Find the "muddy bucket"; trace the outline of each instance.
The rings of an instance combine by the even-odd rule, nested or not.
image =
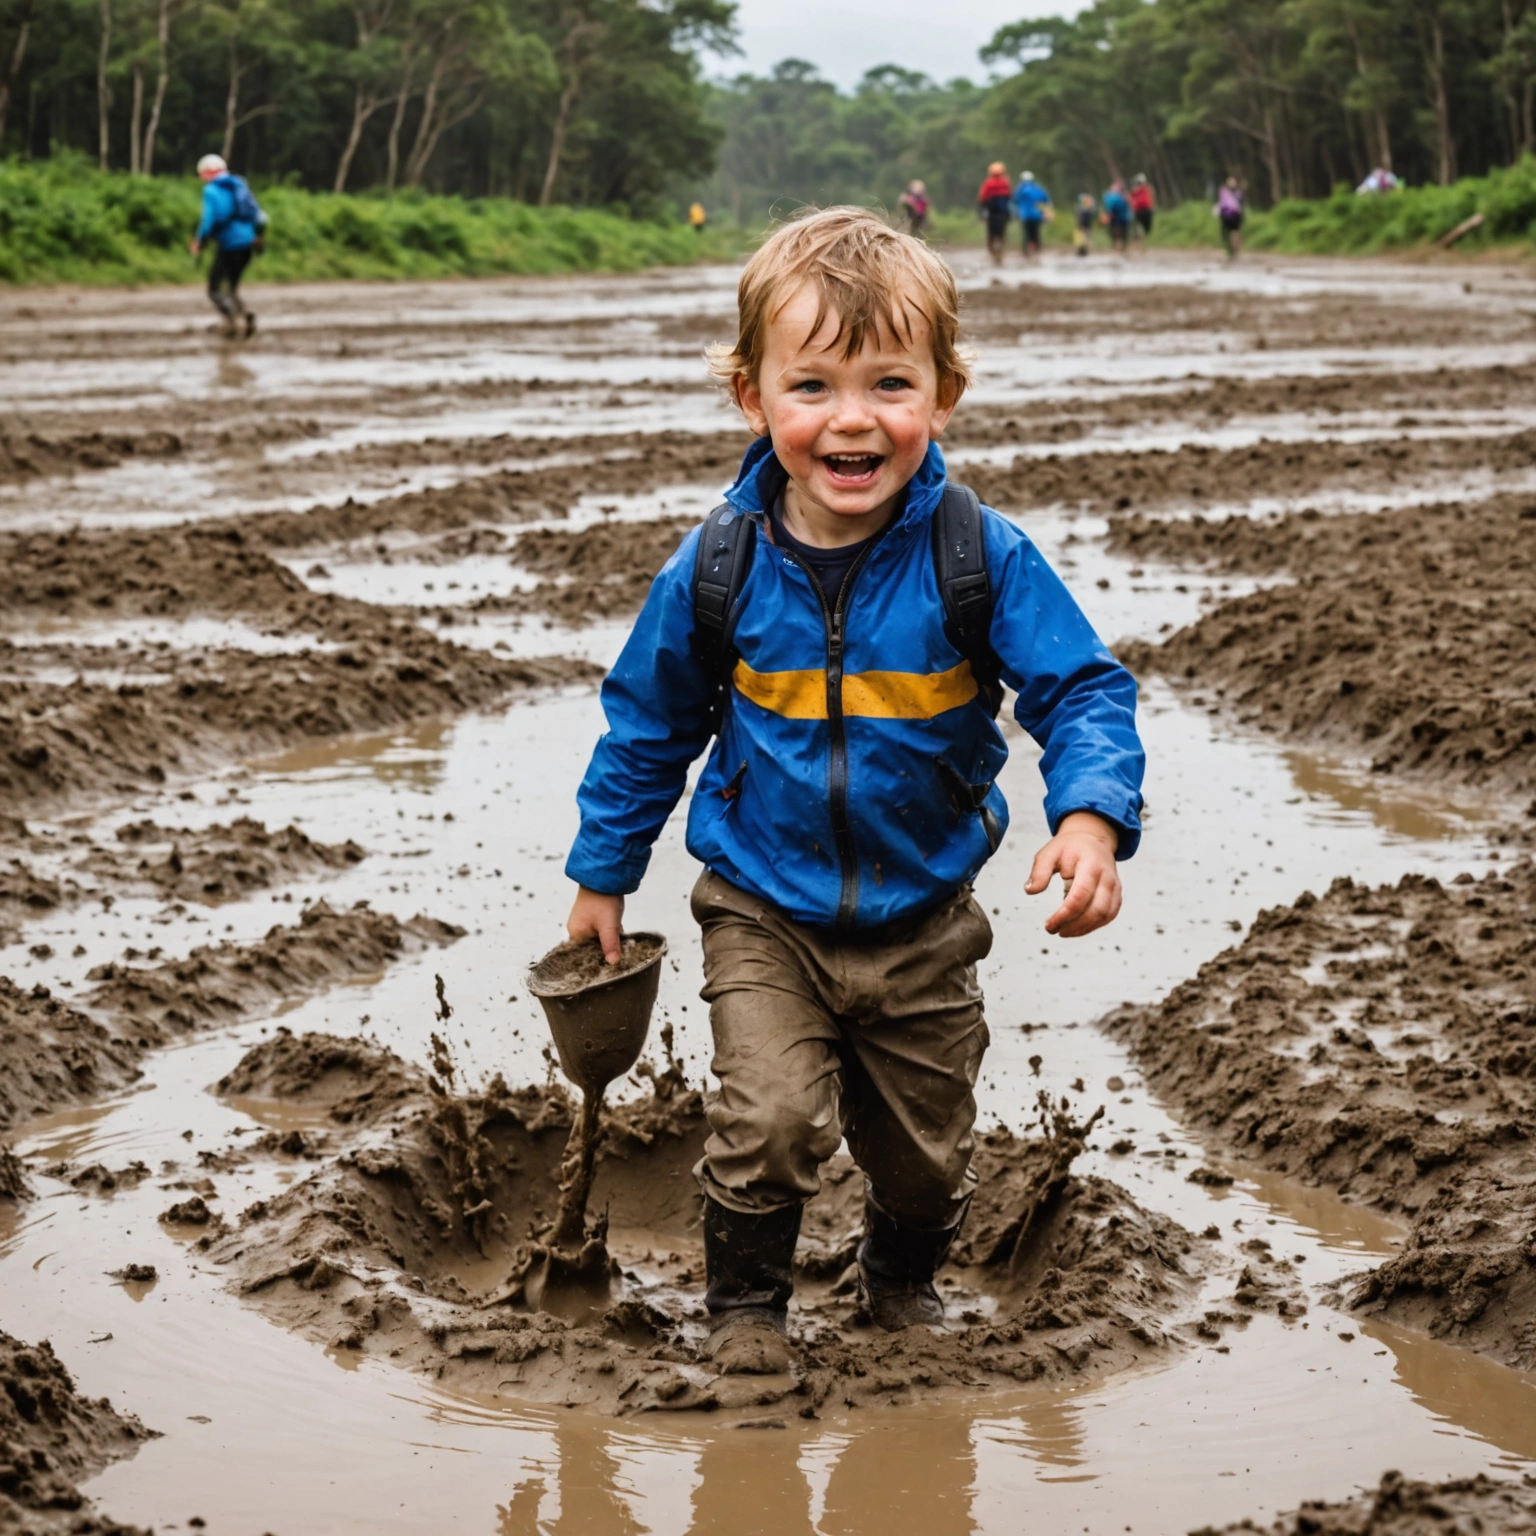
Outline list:
[[[668,948],[664,936],[653,933],[625,934],[618,966],[606,965],[596,939],[565,943],[549,951],[528,973],[527,987],[544,1007],[563,1072],[586,1093],[600,1095],[609,1082],[624,1075],[635,1065],[643,1049],[659,986],[660,963]]]

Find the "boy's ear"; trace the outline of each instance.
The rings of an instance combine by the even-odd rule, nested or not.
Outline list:
[[[762,404],[762,392],[756,381],[744,375],[737,375],[734,381],[734,391],[737,404],[752,431],[759,437],[769,435],[768,423]]]
[[[959,393],[949,403],[937,405],[930,418],[929,436],[931,441],[937,441],[949,423],[959,403]]]

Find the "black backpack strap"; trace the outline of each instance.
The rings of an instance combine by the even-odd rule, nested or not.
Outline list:
[[[726,503],[711,510],[701,529],[692,582],[696,648],[717,688],[723,691],[728,683],[734,655],[734,634],[740,614],[741,597],[755,552],[757,533],[754,521]]]
[[[971,662],[972,670],[994,715],[1002,702],[1000,666],[989,640],[995,601],[988,571],[982,508],[971,488],[949,481],[933,516],[933,553],[935,573],[946,618],[946,629],[957,650]]]

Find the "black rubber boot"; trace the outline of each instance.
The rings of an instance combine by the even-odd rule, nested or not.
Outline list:
[[[945,1229],[925,1230],[903,1225],[866,1198],[866,1233],[857,1251],[861,1297],[874,1323],[890,1332],[913,1326],[944,1326],[944,1306],[933,1280],[962,1226],[965,1211],[955,1223]]]
[[[704,1238],[707,1287],[705,1300],[711,1319],[711,1331],[704,1352],[722,1374],[776,1374],[790,1369],[793,1357],[786,1335],[787,1307],[793,1289],[792,1262],[803,1212],[799,1204],[766,1214],[741,1214],[705,1197]]]

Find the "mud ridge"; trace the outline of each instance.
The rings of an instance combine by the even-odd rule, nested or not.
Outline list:
[[[516,1279],[530,1234],[552,1214],[572,1103],[560,1087],[510,1089],[497,1077],[483,1092],[461,1095],[367,1042],[279,1034],[252,1049],[218,1087],[226,1095],[289,1099],[327,1112],[345,1146],[299,1184],[250,1208],[209,1253],[230,1270],[234,1287],[270,1317],[327,1345],[381,1357],[461,1387],[618,1413],[782,1404],[809,1417],[823,1401],[902,1402],[931,1389],[999,1387],[1121,1369],[1176,1347],[1205,1261],[1204,1244],[1105,1181],[1071,1176],[1072,1139],[1059,1118],[1035,1141],[993,1132],[977,1150],[981,1184],[971,1227],[943,1281],[957,1325],[952,1334],[879,1335],[860,1319],[848,1271],[862,1218],[862,1180],[848,1163],[833,1166],[823,1193],[808,1209],[798,1260],[799,1286],[792,1323],[801,1363],[788,1378],[716,1378],[701,1357],[699,1198],[691,1171],[704,1142],[703,1101],[674,1068],[643,1070],[651,1092],[606,1116],[593,1204],[608,1211],[610,1248],[625,1267],[624,1295],[598,1315],[574,1321],[528,1310]]]
[[[1347,1304],[1529,1370],[1536,1365],[1536,1150],[1530,1130],[1536,1110],[1536,864],[1528,858],[1478,879],[1462,874],[1448,886],[1419,875],[1374,890],[1340,878],[1321,899],[1306,893],[1292,905],[1263,911],[1243,941],[1212,960],[1155,1006],[1121,1008],[1104,1020],[1110,1031],[1128,1043],[1154,1088],[1236,1155],[1408,1219],[1412,1231],[1400,1254],[1345,1288]]]
[[[147,1536],[147,1532],[98,1516],[77,1485],[113,1462],[133,1456],[143,1442],[157,1436],[131,1415],[119,1414],[106,1399],[84,1398],[47,1341],[30,1346],[0,1331],[0,1529],[28,1536]]]
[[[119,827],[111,842],[99,842],[87,832],[35,833],[18,820],[0,830],[16,840],[10,845],[19,850],[0,865],[0,949],[20,936],[18,924],[26,919],[92,899],[110,904],[121,893],[153,892],[166,900],[214,905],[304,877],[312,877],[352,867],[367,855],[356,843],[328,844],[315,841],[294,824],[274,831],[252,817],[242,817],[230,823],[197,828],[164,827],[147,818]]]
[[[71,473],[81,469],[113,468],[127,458],[164,459],[182,454],[183,442],[177,434],[167,431],[111,432],[95,431],[54,438],[34,433],[0,433],[0,482]]]
[[[40,985],[27,992],[0,976],[0,1131],[12,1129],[30,1117],[100,1095],[135,1080],[144,1053],[188,1031],[233,1021],[255,1010],[343,981],[375,975],[403,956],[455,940],[464,931],[421,915],[406,922],[360,905],[340,914],[319,900],[305,908],[296,926],[275,926],[256,944],[221,943],[198,947],[184,958],[143,967],[111,962],[89,972],[92,988],[69,1002]]]
[[[1536,499],[1501,496],[1486,502],[1398,508],[1374,514],[1328,517],[1304,511],[1269,520],[1162,521],[1132,516],[1111,525],[1110,546],[1128,555],[1232,572],[1289,573],[1292,581],[1219,604],[1158,646],[1134,641],[1121,650],[1129,665],[1211,688],[1223,705],[1252,726],[1369,758],[1372,770],[1481,787],[1522,798],[1536,792],[1536,630],[1530,621],[1536,585]]]
[[[1432,1536],[1448,1532],[1479,1532],[1491,1536],[1536,1530],[1536,1480],[1527,1475],[1520,1483],[1491,1479],[1483,1475],[1433,1484],[1406,1478],[1396,1471],[1386,1473],[1377,1489],[1342,1502],[1308,1501],[1297,1511],[1262,1527],[1249,1520],[1219,1528],[1205,1527],[1191,1536],[1237,1536],[1241,1533],[1262,1532],[1266,1536]]]
[[[33,812],[68,803],[77,808],[80,796],[128,796],[237,757],[275,751],[305,740],[387,729],[497,704],[519,691],[597,680],[602,670],[583,660],[555,657],[514,661],[440,640],[411,625],[398,625],[383,639],[370,639],[330,652],[303,651],[273,657],[232,650],[178,653],[164,682],[107,684],[77,680],[69,685],[0,678],[0,793],[16,811]]]
[[[1388,438],[1355,443],[1318,438],[1293,442],[1266,440],[1231,450],[1196,443],[1169,450],[1087,452],[1073,455],[1019,456],[1010,467],[981,464],[963,466],[963,476],[983,501],[1004,511],[1059,505],[1106,511],[1158,506],[1243,502],[1257,497],[1294,499],[1336,491],[1383,492],[1421,487],[1426,478],[1513,475],[1536,471],[1536,430],[1494,435]]]

